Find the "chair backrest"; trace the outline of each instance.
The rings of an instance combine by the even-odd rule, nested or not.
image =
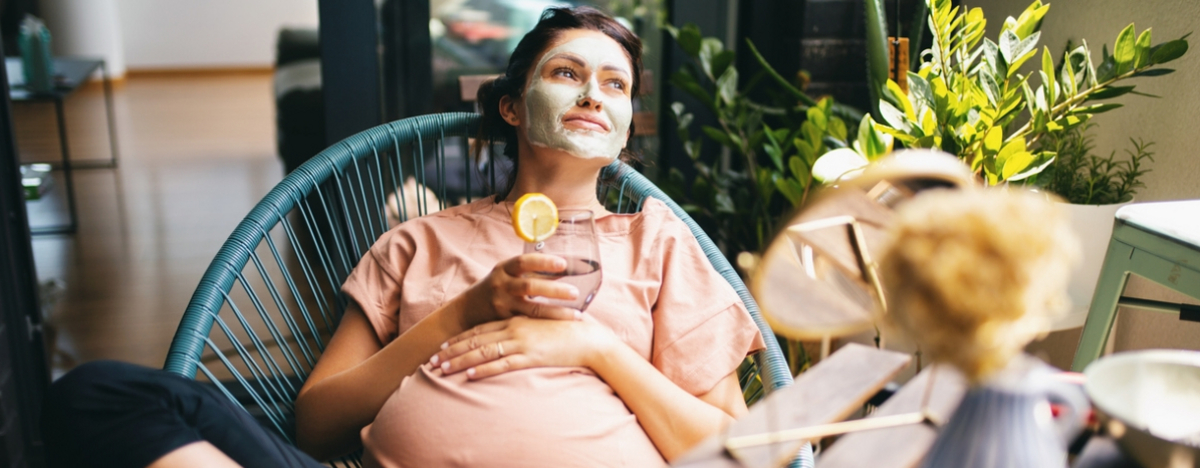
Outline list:
[[[498,164],[470,162],[468,138],[478,130],[478,114],[449,113],[414,117],[393,122],[358,133],[319,153],[279,182],[237,226],[206,271],[185,312],[168,353],[165,369],[185,377],[206,380],[292,442],[293,400],[328,341],[347,303],[339,287],[365,252],[388,227],[388,210],[400,221],[488,194],[486,187],[496,184]],[[754,357],[757,369],[764,393],[792,384],[792,379],[776,341],[740,278],[709,238],[682,209],[641,174],[617,161],[605,169],[605,178],[616,182],[603,186],[600,197],[616,212],[638,212],[647,196],[662,200],[689,226],[715,268],[738,292],[766,339],[767,348]]]

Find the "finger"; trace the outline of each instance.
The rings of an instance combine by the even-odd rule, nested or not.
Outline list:
[[[575,309],[526,300],[516,304],[512,309],[517,313],[531,318],[559,320],[578,320],[582,318],[582,313]]]
[[[533,361],[527,356],[523,354],[516,354],[475,366],[467,369],[467,375],[470,380],[478,380],[512,371],[522,369],[533,367]]]
[[[461,333],[451,338],[441,345],[441,349],[445,349],[451,345],[478,335],[485,334],[505,329],[509,324],[509,319],[489,322],[476,326]]]
[[[515,297],[525,297],[530,296],[543,297],[551,299],[570,300],[578,299],[579,291],[577,287],[568,283],[538,278],[514,278],[508,285],[507,292]]]
[[[448,346],[432,356],[430,359],[430,364],[437,365],[441,365],[447,362],[478,350],[486,348],[490,345],[504,340],[508,338],[508,334],[503,331],[495,331],[476,335],[471,335],[466,338]]]
[[[543,254],[532,253],[517,256],[505,261],[501,264],[504,271],[510,275],[516,277],[522,276],[527,273],[540,272],[548,272],[553,273],[560,272],[566,269],[566,260],[558,256]]]
[[[442,363],[440,367],[445,375],[449,375],[482,365],[497,360],[504,359],[518,353],[520,349],[516,341],[499,341],[489,343],[457,357],[452,358]]]

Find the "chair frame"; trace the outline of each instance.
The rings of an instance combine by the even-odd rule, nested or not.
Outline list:
[[[446,203],[444,142],[450,137],[472,137],[476,133],[480,116],[469,113],[448,113],[413,117],[388,123],[355,134],[319,153],[283,179],[241,221],[219,251],[204,274],[185,311],[168,352],[164,370],[188,378],[198,378],[198,370],[235,402],[234,394],[201,362],[206,348],[211,349],[258,406],[289,409],[300,384],[295,377],[306,378],[304,360],[310,368],[324,346],[315,325],[324,319],[331,333],[346,304],[339,287],[349,270],[330,264],[356,262],[387,227],[380,210],[389,189],[384,187],[384,158],[393,172],[391,193],[404,197],[396,188],[405,178],[402,155],[407,146],[416,166],[423,166],[428,146],[436,146],[435,180],[426,186],[427,171],[411,171],[419,184],[432,188],[439,181],[442,208]],[[616,201],[616,212],[638,211],[647,196],[661,200],[688,226],[717,272],[735,289],[764,337],[766,347],[754,356],[765,393],[791,385],[793,380],[774,335],[740,277],[709,237],[680,206],[641,174],[618,160],[603,170],[602,178],[612,181],[610,187],[619,190],[615,197],[605,191],[600,200]],[[297,251],[304,282],[298,281],[284,267],[281,251],[270,233],[280,227],[295,250],[300,233],[285,218],[291,212],[298,212],[315,243],[320,264]],[[250,327],[230,294],[236,282],[246,289],[260,318],[267,323],[272,338],[263,340]],[[269,304],[256,293],[242,270],[259,272],[288,330],[269,317]],[[346,230],[332,229],[329,250],[322,248],[327,238],[312,229],[317,221],[315,195],[321,208]],[[311,311],[302,299],[290,308],[283,295],[301,299],[303,286],[317,296],[333,288],[333,303],[319,302],[319,310]],[[287,290],[277,288],[257,250],[265,246],[281,270]],[[250,336],[249,342],[236,337],[219,313],[229,305]],[[221,351],[209,336],[217,324],[237,352]],[[282,356],[294,373],[289,376],[272,352],[264,352],[272,340],[283,350]],[[294,342],[299,353],[289,345],[287,336],[305,336],[304,328],[313,331],[316,350],[305,339]],[[792,466],[812,466],[811,448],[806,448]],[[271,417],[276,430],[290,440],[285,423]],[[243,375],[231,360],[239,359],[252,376]],[[290,313],[293,307],[300,310],[303,321]],[[370,180],[374,170],[378,172],[380,180]],[[472,190],[467,176],[468,202]],[[320,268],[326,272],[323,285]]]

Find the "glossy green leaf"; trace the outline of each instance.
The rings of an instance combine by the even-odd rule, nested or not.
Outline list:
[[[1098,114],[1122,107],[1124,105],[1117,103],[1105,103],[1103,104],[1098,104],[1075,109],[1070,112],[1074,114]]]
[[[1025,169],[1009,176],[1005,177],[1007,181],[1018,181],[1025,180],[1040,173],[1046,169],[1049,165],[1053,163],[1056,157],[1056,153],[1049,151],[1045,151],[1031,156],[1031,161],[1027,163]]]
[[[716,84],[718,94],[723,102],[727,104],[734,102],[738,94],[737,88],[738,82],[738,73],[736,68],[730,67],[718,78]]]
[[[779,141],[774,132],[765,124],[763,126],[764,132],[767,142],[767,144],[763,147],[778,170],[783,170],[783,161],[782,163],[783,151]]]
[[[711,139],[724,146],[730,147],[734,147],[734,145],[728,134],[722,130],[711,126],[706,125],[702,127],[702,131]]]
[[[1057,88],[1057,83],[1055,79],[1054,66],[1053,59],[1048,47],[1044,47],[1042,54],[1042,66],[1041,75],[1043,82],[1043,87],[1046,91],[1046,103],[1052,106],[1056,102],[1058,97],[1056,92]],[[1043,111],[1049,108],[1043,107]]]
[[[1162,68],[1152,68],[1154,69],[1149,69],[1135,73],[1130,77],[1148,77],[1161,76],[1169,74],[1174,72],[1174,69]]]
[[[733,51],[725,50],[717,54],[713,57],[711,66],[713,75],[716,76],[721,76],[729,67],[735,59],[736,55]]]
[[[842,148],[830,151],[817,159],[812,169],[813,178],[824,183],[829,183],[839,179],[848,173],[861,169],[869,164],[867,158],[851,149]]]
[[[715,113],[715,109],[712,96],[702,87],[699,85],[694,76],[685,69],[681,69],[670,76],[669,83],[695,98]]]
[[[881,114],[885,121],[890,127],[907,132],[911,132],[912,128],[911,124],[908,122],[904,113],[891,104],[885,101],[880,101],[880,108]]]
[[[1133,69],[1134,61],[1136,57],[1136,42],[1134,25],[1131,23],[1120,32],[1114,45],[1113,55],[1115,62],[1117,75],[1123,74]]]
[[[1096,71],[1096,80],[1100,82],[1106,82],[1112,79],[1116,73],[1116,68],[1115,59],[1111,56],[1106,56],[1101,62]]]
[[[1135,43],[1135,48],[1134,69],[1141,68],[1150,64],[1151,56],[1150,52],[1151,44],[1151,28],[1146,28],[1138,37]]]
[[[826,115],[823,110],[817,107],[811,107],[807,110],[806,114],[808,121],[821,130],[825,130],[827,127],[827,120]]]
[[[817,155],[812,145],[805,141],[799,138],[793,139],[793,144],[796,149],[799,156],[807,163],[815,161]]]
[[[1166,42],[1152,48],[1150,62],[1152,64],[1161,64],[1169,62],[1182,57],[1187,51],[1189,46],[1186,40],[1181,39]]]
[[[1020,16],[1016,21],[1014,31],[1020,37],[1027,37],[1031,34],[1040,29],[1042,23],[1042,19],[1050,8],[1050,4],[1044,4],[1039,0],[1035,0]]]
[[[928,81],[914,73],[909,72],[908,77],[909,89],[910,91],[909,96],[915,111],[919,116],[921,108],[935,109],[935,99],[933,91]]]
[[[797,180],[790,178],[779,178],[774,180],[775,187],[780,191],[793,207],[794,206],[798,205],[803,195],[803,187]]]
[[[983,148],[986,156],[996,154],[1001,150],[1003,142],[1003,132],[1001,128],[993,127],[986,132],[984,139]]]
[[[702,38],[700,50],[698,56],[698,60],[702,68],[706,74],[712,77],[719,76],[714,70],[712,63],[716,56],[723,52],[723,43],[718,39],[710,37]]]
[[[698,26],[692,23],[688,23],[680,29],[676,39],[683,51],[690,56],[694,57],[698,55],[700,51],[702,40],[701,34]]]
[[[792,176],[798,179],[805,180],[810,173],[810,169],[806,161],[797,156],[792,156],[788,162],[788,167],[791,172]]]
[[[848,130],[844,121],[837,117],[830,117],[827,130],[828,134],[833,137],[844,142],[848,139]]]

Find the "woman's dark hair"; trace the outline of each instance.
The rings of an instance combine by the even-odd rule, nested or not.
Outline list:
[[[642,44],[639,38],[621,24],[599,10],[589,7],[551,8],[544,11],[537,25],[523,37],[511,55],[505,74],[482,84],[477,93],[477,102],[482,116],[475,151],[477,160],[484,146],[502,142],[506,145],[503,154],[511,160],[512,169],[502,189],[497,191],[496,202],[503,200],[511,190],[518,164],[518,150],[516,128],[508,124],[499,113],[499,102],[504,95],[516,100],[522,97],[527,79],[534,62],[564,30],[586,29],[601,32],[616,41],[628,54],[632,67],[632,77],[631,96],[637,97],[640,89],[642,70]],[[628,150],[623,150],[619,159],[628,162],[636,159]],[[629,126],[630,136],[635,132],[632,121]]]

